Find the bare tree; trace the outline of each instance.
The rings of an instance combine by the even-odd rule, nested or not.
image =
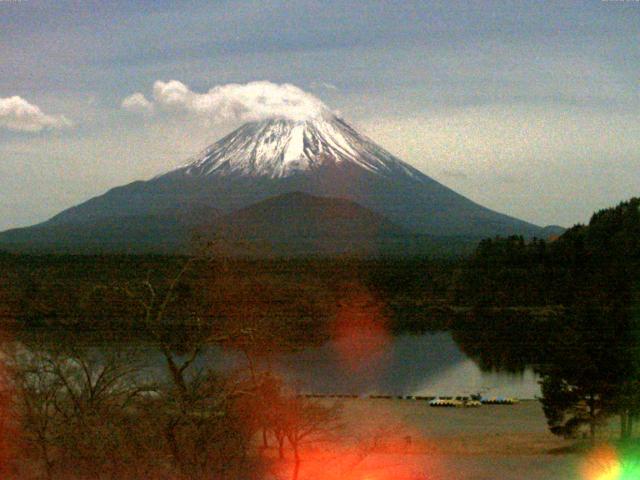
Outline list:
[[[132,464],[133,456],[126,448],[126,440],[132,436],[126,430],[127,425],[132,426],[131,411],[139,397],[148,388],[139,386],[137,380],[138,366],[129,353],[117,350],[99,351],[86,347],[79,347],[71,338],[67,347],[60,347],[38,341],[28,349],[23,345],[17,345],[11,358],[16,407],[25,435],[25,441],[32,446],[42,464],[45,477],[50,479],[59,474],[65,476],[61,469],[67,464],[73,464],[75,472],[84,472],[92,478],[101,478],[110,473],[113,479],[122,474],[122,465],[128,454]]]
[[[209,346],[230,340],[229,334],[214,330],[211,321],[211,313],[201,298],[189,297],[190,291],[187,277],[196,270],[220,268],[223,272],[226,267],[226,261],[212,254],[210,245],[197,255],[187,258],[174,275],[162,285],[153,284],[150,274],[141,285],[124,287],[127,294],[142,307],[144,328],[162,355],[168,372],[169,383],[160,391],[160,397],[151,407],[162,412],[163,424],[163,434],[169,453],[180,476],[187,479],[222,478],[243,469],[246,473],[254,460],[250,457],[248,449],[252,432],[249,424],[239,417],[236,405],[238,397],[248,394],[243,384],[215,373],[209,367],[197,369],[197,364]],[[213,276],[211,270],[206,275]]]
[[[341,410],[341,404],[328,405],[297,395],[284,393],[274,398],[266,407],[271,424],[271,429],[278,443],[279,456],[281,460],[285,458],[285,439],[290,448],[293,459],[292,480],[298,479],[303,456],[303,449],[315,443],[329,442],[336,439],[338,433],[342,426],[340,422]]]

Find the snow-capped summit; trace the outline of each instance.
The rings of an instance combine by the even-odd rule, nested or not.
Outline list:
[[[335,116],[328,114],[318,118],[302,120],[274,119],[248,123],[239,128],[206,149],[189,163],[171,172],[166,176],[190,176],[194,177],[215,176],[240,176],[282,178],[344,163],[354,165],[369,172],[384,176],[392,176],[398,173],[419,178],[419,172],[357,132],[344,121]]]

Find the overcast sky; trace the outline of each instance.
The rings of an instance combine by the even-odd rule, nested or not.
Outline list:
[[[237,126],[242,119],[222,116],[207,122],[189,112],[154,114],[154,83],[177,80],[198,94],[228,83],[267,81],[277,84],[290,83],[322,100],[357,128],[421,171],[483,205],[541,225],[587,222],[591,212],[640,193],[640,1],[398,1],[350,0],[250,1],[0,0],[0,229],[33,224],[117,185],[151,177],[174,167]],[[123,100],[136,92],[140,94],[123,107]]]

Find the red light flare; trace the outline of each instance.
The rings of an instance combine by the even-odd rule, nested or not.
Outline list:
[[[331,337],[334,341],[335,349],[342,366],[349,372],[362,374],[367,370],[373,373],[381,364],[383,359],[391,344],[388,321],[384,303],[377,299],[367,290],[357,285],[348,287],[349,291],[341,300],[330,328]]]
[[[413,445],[407,443],[408,435],[396,434],[376,443],[370,438],[361,443],[345,437],[333,442],[305,446],[300,452],[301,462],[299,476],[299,480],[422,480],[433,478],[456,478],[445,474],[445,468],[438,453],[434,451],[433,445],[428,445],[415,436]],[[278,478],[291,479],[294,465],[289,451],[284,462],[280,463],[276,473]]]
[[[363,422],[350,416],[352,412],[344,412],[341,419],[352,425],[330,440],[306,443],[300,450],[299,480],[409,480],[439,478],[457,478],[445,464],[445,457],[431,440],[424,438],[421,432],[406,422],[401,413],[390,405],[381,411],[379,406],[369,411],[365,408]],[[343,293],[329,327],[329,331],[340,367],[350,374],[375,377],[385,366],[391,351],[392,337],[385,304],[361,284],[353,283],[342,287]],[[295,477],[295,462],[289,445],[284,461],[278,460],[278,453],[271,438],[271,448],[262,450],[263,458],[267,464],[274,465],[275,478],[290,479]],[[293,415],[293,411],[281,412],[278,418],[284,418]],[[352,400],[356,402],[368,402],[368,400]]]
[[[337,443],[308,453],[312,460],[305,464],[304,478],[330,480],[406,480],[436,478],[452,478],[446,471],[440,452],[433,442],[424,438],[422,434],[394,413],[395,409],[389,408],[375,414],[375,426],[366,427],[355,424],[355,431],[349,433]],[[361,284],[350,284],[343,288],[344,294],[338,305],[337,311],[330,325],[330,332],[341,367],[349,373],[374,377],[384,368],[392,346],[392,336],[385,304]]]

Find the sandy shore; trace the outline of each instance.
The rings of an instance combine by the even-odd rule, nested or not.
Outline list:
[[[546,454],[555,449],[568,446],[572,443],[553,435],[548,430],[543,412],[539,402],[534,400],[524,401],[514,405],[484,405],[478,408],[438,408],[430,407],[427,402],[403,400],[349,400],[344,402],[344,416],[347,428],[353,432],[363,428],[369,431],[387,431],[403,437],[411,436],[411,452],[420,454],[420,449],[437,450],[443,453],[459,455],[535,455]]]

